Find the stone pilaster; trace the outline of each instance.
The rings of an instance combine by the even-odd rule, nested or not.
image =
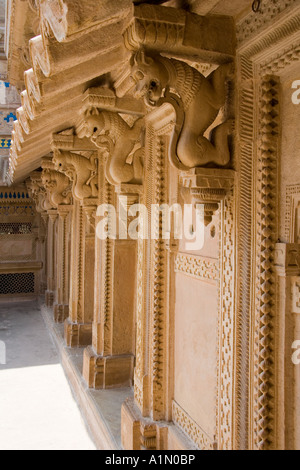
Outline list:
[[[73,206],[61,205],[58,208],[58,217],[59,215],[58,226],[57,253],[60,255],[57,258],[57,301],[54,307],[54,318],[56,323],[62,323],[69,317],[69,296],[70,288],[69,290],[70,276],[70,244],[69,240],[70,234],[70,228]]]
[[[278,332],[275,339],[276,343],[276,369],[274,370],[277,394],[276,407],[276,421],[275,421],[277,441],[276,446],[277,449],[290,450],[299,448],[300,444],[300,434],[299,430],[300,422],[300,401],[299,397],[300,377],[300,366],[294,358],[294,355],[298,357],[295,346],[298,344],[299,351],[300,332],[300,244],[290,244],[278,243],[276,246],[275,255],[277,310],[277,315],[276,324]]]
[[[65,323],[65,338],[66,342],[69,347],[76,347],[91,345],[92,337],[93,304],[94,286],[94,262],[95,258],[94,245],[94,235],[90,233],[90,226],[85,215],[83,206],[77,201],[75,201],[74,215],[72,219],[71,242],[71,258],[70,291],[69,316]]]
[[[47,290],[45,295],[45,299],[47,307],[52,307],[55,299],[56,281],[56,223],[58,214],[56,209],[52,209],[47,212],[49,217],[48,222],[48,232],[47,257]]]
[[[135,311],[134,302],[137,244],[135,240],[115,238],[104,240],[96,239],[95,292],[95,300],[93,330],[93,343],[85,350],[84,357],[83,375],[89,387],[97,389],[130,386],[133,380],[135,341]],[[128,184],[117,187],[117,191],[119,201],[117,215],[123,210],[126,215],[123,223],[127,224],[127,211],[129,207],[139,201],[139,195],[142,187]],[[103,180],[103,190],[102,199],[105,204],[113,204],[115,200],[113,187]],[[127,233],[127,229],[123,226],[123,233]],[[97,216],[96,223],[101,220]],[[128,205],[124,206],[125,200]]]

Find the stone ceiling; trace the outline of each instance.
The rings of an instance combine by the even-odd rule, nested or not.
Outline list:
[[[10,173],[11,181],[18,182],[24,180],[28,174],[40,166],[41,158],[51,151],[51,135],[75,126],[77,117],[82,105],[82,95],[89,87],[102,85],[107,74],[116,77],[128,61],[131,53],[124,45],[124,38],[120,33],[128,22],[128,16],[133,15],[133,7],[132,0],[120,0],[116,3],[110,0],[106,0],[96,3],[92,0],[8,0],[8,12],[6,24],[6,53],[8,57],[8,73],[10,82],[22,90],[21,97],[22,107],[17,110],[17,120],[14,124],[13,139],[10,162]],[[136,0],[135,4],[154,3],[172,7],[179,7],[203,15],[210,13],[230,15],[237,19],[242,15],[251,15],[252,0],[200,0],[161,2],[142,2]]]

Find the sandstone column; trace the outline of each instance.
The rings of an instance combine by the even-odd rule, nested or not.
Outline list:
[[[137,245],[136,241],[128,239],[121,239],[118,235],[116,239],[96,240],[95,291],[95,297],[93,331],[93,343],[85,350],[84,357],[83,375],[89,387],[97,389],[116,387],[132,386],[135,349],[135,315],[136,265]],[[127,210],[133,204],[138,203],[142,186],[132,185],[121,185],[116,189],[120,199],[115,196],[113,187],[106,181],[102,171],[103,185],[101,201],[105,204],[115,204],[117,217],[120,211],[124,210],[127,225]],[[127,207],[122,206],[122,197],[126,199]],[[96,218],[96,224],[100,221]]]
[[[55,170],[67,176],[70,181],[74,203],[71,232],[71,254],[70,287],[69,317],[65,322],[65,336],[66,344],[70,347],[78,347],[90,345],[92,341],[92,330],[94,295],[95,235],[93,219],[97,209],[99,184],[98,179],[98,155],[93,144],[85,139],[80,139],[75,135],[67,133],[53,135],[54,155],[53,159]]]
[[[73,347],[85,346],[91,343],[92,339],[93,304],[94,292],[94,263],[95,258],[94,241],[95,237],[86,216],[84,212],[84,207],[77,201],[75,201],[74,214],[72,221],[71,240],[71,257],[69,318],[65,321],[65,339],[68,346]]]
[[[59,205],[57,210],[59,219],[58,224],[58,232],[57,251],[58,255],[57,260],[57,302],[54,306],[54,318],[56,323],[62,323],[69,317],[69,300],[70,266],[70,234],[69,234],[73,208],[73,206],[65,205]]]
[[[276,449],[289,450],[300,448],[300,435],[299,431],[300,421],[300,401],[299,397],[300,377],[300,364],[298,364],[300,357],[299,349],[300,331],[300,245],[291,243],[287,244],[281,243],[277,243],[275,253],[276,283],[278,287],[277,298],[277,317],[276,321],[278,330],[276,337],[274,338],[276,347],[275,350],[276,357],[275,384],[277,396],[276,422],[277,436]]]
[[[54,302],[56,286],[56,223],[58,214],[56,209],[52,209],[47,211],[48,217],[47,256],[47,280],[46,303],[47,307],[52,307]]]

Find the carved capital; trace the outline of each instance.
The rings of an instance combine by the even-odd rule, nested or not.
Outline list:
[[[82,207],[87,219],[89,227],[93,230],[94,233],[96,226],[96,221],[95,223],[98,204],[98,199],[96,198],[91,198],[89,199],[84,199],[81,203]]]
[[[234,187],[235,179],[235,174],[234,170],[206,169],[197,168],[181,174],[180,180],[182,189],[182,193],[184,200],[188,203],[204,205],[204,217],[205,225],[209,225],[215,212],[219,209],[219,205],[229,192],[231,192]]]
[[[277,273],[281,275],[286,275],[295,276],[300,275],[300,244],[293,244],[277,243],[276,246],[274,256],[274,262]]]
[[[72,205],[59,205],[57,208],[59,216],[64,220],[66,219],[69,214],[73,211],[74,206]]]
[[[53,225],[57,219],[58,215],[58,211],[55,209],[50,209],[52,210],[48,210],[47,213],[51,222],[52,222]]]

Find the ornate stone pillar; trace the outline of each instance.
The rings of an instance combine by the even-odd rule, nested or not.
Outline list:
[[[93,219],[97,209],[98,195],[98,162],[94,147],[89,141],[81,140],[72,135],[55,135],[53,143],[54,149],[54,162],[56,170],[66,175],[71,182],[74,201],[74,206],[71,231],[71,253],[70,286],[69,317],[65,322],[65,336],[66,344],[70,347],[78,347],[90,345],[92,341],[92,330],[94,295],[95,235],[94,223]],[[85,151],[89,151],[89,156],[85,156]]]
[[[70,283],[69,317],[65,322],[65,338],[66,342],[69,347],[75,347],[84,346],[90,344],[92,337],[92,328],[93,298],[94,282],[93,277],[94,257],[94,253],[92,245],[94,241],[87,226],[86,218],[83,208],[78,201],[75,201],[72,221],[71,238],[71,260]]]
[[[55,297],[56,285],[56,258],[57,260],[56,251],[56,223],[58,216],[57,209],[52,209],[47,211],[48,217],[47,254],[47,280],[46,303],[47,307],[53,307]]]
[[[33,172],[30,177],[26,182],[26,186],[29,194],[33,201],[34,201],[37,213],[41,215],[41,219],[43,222],[43,228],[41,225],[39,234],[40,244],[40,256],[42,260],[42,267],[40,277],[40,293],[44,295],[47,289],[47,238],[48,216],[43,207],[43,202],[46,196],[45,188],[42,185],[40,172]]]
[[[124,449],[168,449],[168,422],[173,421],[186,431],[201,448],[213,447],[216,443],[203,440],[198,436],[205,434],[187,414],[179,419],[177,410],[172,406],[174,395],[174,333],[175,325],[174,290],[171,283],[174,278],[174,258],[172,244],[161,236],[163,223],[161,216],[156,214],[154,207],[170,206],[171,198],[170,183],[173,178],[178,181],[181,175],[183,193],[188,197],[185,202],[204,205],[205,224],[209,225],[215,212],[221,207],[225,219],[222,226],[222,236],[226,237],[224,243],[224,253],[228,245],[233,246],[234,240],[232,227],[234,218],[232,200],[235,178],[232,146],[234,127],[234,113],[228,94],[234,74],[234,66],[229,61],[212,72],[209,79],[181,60],[167,59],[153,51],[149,55],[140,50],[135,53],[132,70],[129,75],[136,83],[137,96],[143,94],[145,100],[153,110],[145,119],[147,124],[145,161],[146,175],[144,200],[151,220],[159,230],[159,237],[151,240],[139,240],[137,271],[137,321],[136,360],[134,388],[134,401],[130,399],[122,406],[122,441]],[[216,363],[219,377],[218,392],[224,389],[224,376],[226,372],[226,392],[220,395],[216,405],[221,411],[222,440],[226,432],[226,448],[231,437],[228,438],[232,409],[232,390],[228,384],[233,378],[233,304],[230,294],[234,286],[233,251],[227,250],[228,258],[222,267],[222,278],[220,306],[220,359],[225,358],[226,365]],[[134,28],[141,21],[136,19],[125,33],[126,46],[136,50],[141,45]],[[222,117],[207,140],[205,132],[217,118],[218,111],[223,105],[225,110]],[[119,81],[120,90],[126,88],[126,78]],[[187,16],[181,30],[183,36],[189,20]],[[177,188],[176,203],[182,201],[178,194],[181,188]],[[149,44],[152,38],[148,36],[143,42]],[[197,106],[204,112],[197,114]],[[169,47],[164,45],[162,53]],[[180,49],[180,39],[176,44]],[[153,20],[154,31],[157,26]],[[189,88],[192,94],[185,92]]]
[[[276,283],[277,289],[276,293],[277,297],[276,301],[277,309],[276,325],[278,333],[274,339],[275,343],[276,365],[276,388],[278,395],[277,400],[276,419],[276,433],[277,437],[276,448],[284,450],[298,449],[300,445],[300,434],[299,430],[300,422],[300,400],[299,396],[300,378],[300,367],[299,360],[300,354],[296,354],[299,349],[300,341],[300,244],[291,244],[277,243],[275,251],[275,257]]]
[[[123,447],[128,450],[157,449],[167,448],[166,438],[167,432],[166,426],[161,422],[171,420],[171,412],[172,404],[171,399],[172,377],[170,357],[171,345],[168,339],[171,334],[172,322],[170,318],[172,311],[169,302],[169,276],[172,256],[170,248],[170,240],[162,240],[161,227],[161,218],[158,213],[153,214],[154,208],[170,202],[167,187],[169,168],[167,163],[168,143],[168,113],[162,116],[158,111],[149,118],[147,130],[145,172],[147,176],[143,193],[140,198],[140,203],[144,204],[147,210],[148,236],[138,238],[137,257],[136,306],[136,358],[134,378],[134,399],[127,400],[122,406],[122,439]],[[153,229],[150,220],[159,228],[159,235],[156,239],[150,236],[149,228]]]
[[[93,332],[93,344],[86,349],[84,356],[83,375],[89,387],[98,389],[111,387],[130,386],[133,380],[133,375],[135,348],[135,290],[137,242],[127,238],[127,218],[124,227],[119,227],[118,235],[112,239],[101,240],[96,238],[95,297]],[[134,204],[139,202],[139,195],[142,191],[143,167],[142,163],[143,155],[143,105],[134,99],[118,98],[112,90],[99,88],[87,90],[84,97],[84,107],[82,119],[77,131],[81,137],[88,137],[99,150],[99,178],[100,198],[101,204],[110,204],[118,218],[121,212],[126,212]],[[118,113],[136,115],[135,122],[131,127]],[[125,230],[125,237],[121,236],[122,228]],[[97,217],[96,225],[101,221]],[[123,203],[126,197],[125,208]]]
[[[49,200],[56,209],[58,217],[54,253],[56,254],[55,263],[56,285],[54,304],[54,320],[58,323],[64,322],[68,316],[69,306],[69,275],[70,253],[69,235],[70,227],[70,219],[72,216],[72,204],[71,187],[69,179],[64,175],[56,171],[51,157],[47,157],[43,159],[42,183],[48,194]]]
[[[56,272],[55,268],[56,254],[56,229],[57,211],[51,201],[49,191],[47,191],[43,183],[42,177],[42,173],[38,172],[34,172],[31,176],[27,184],[27,186],[36,204],[37,213],[40,213],[45,224],[47,233],[46,263],[45,270],[47,288],[45,294],[45,302],[48,307],[52,307],[54,302],[56,285]],[[49,157],[44,160],[49,162]]]
[[[135,297],[136,259],[137,245],[136,241],[118,236],[114,240],[110,239],[102,240],[96,239],[95,292],[95,298],[93,332],[93,344],[86,349],[84,355],[83,375],[89,387],[96,389],[131,386],[133,379],[133,374],[135,350]],[[116,192],[119,198],[115,197],[113,187],[105,180],[104,171],[101,171],[102,179],[102,203],[118,206],[117,214],[120,221],[120,211],[125,211],[125,225],[124,230],[127,235],[127,210],[134,204],[139,203],[139,194],[142,190],[142,186],[136,185],[121,185],[116,188]],[[128,204],[125,208],[122,203]],[[100,220],[97,216],[96,223]]]
[[[70,226],[73,209],[73,205],[59,205],[57,209],[59,218],[58,225],[58,230],[57,251],[58,255],[57,260],[57,301],[54,306],[54,320],[58,323],[62,323],[69,317],[69,300],[70,266]]]

